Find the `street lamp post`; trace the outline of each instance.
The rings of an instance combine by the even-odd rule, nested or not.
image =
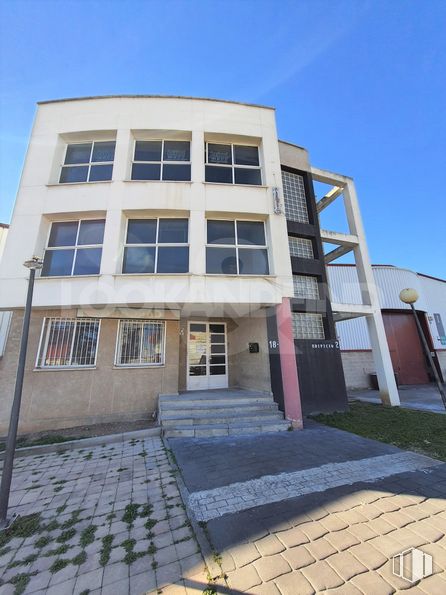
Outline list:
[[[416,290],[411,288],[406,288],[401,291],[399,295],[401,301],[407,304],[411,307],[415,320],[418,332],[426,355],[435,378],[435,380],[445,408],[446,410],[446,396],[445,391],[432,357],[427,341],[416,313],[414,305],[419,296]]]
[[[17,432],[21,402],[29,329],[32,301],[35,274],[36,270],[42,268],[43,264],[42,260],[37,257],[32,257],[30,260],[25,262],[24,266],[30,270],[27,295],[23,323],[18,364],[13,402],[11,411],[10,420],[5,452],[5,456],[0,488],[0,528],[7,527],[7,514],[16,444]]]

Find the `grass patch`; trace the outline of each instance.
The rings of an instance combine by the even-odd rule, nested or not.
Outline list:
[[[44,547],[49,544],[52,540],[51,540],[50,536],[46,535],[39,538],[35,541],[34,546],[39,549],[40,549]]]
[[[404,409],[397,407],[388,407],[377,404],[355,402],[350,405],[350,412],[318,415],[311,417],[321,423],[357,434],[361,436],[391,444],[401,448],[411,450],[446,461],[446,417],[441,414]]]
[[[132,527],[135,520],[138,516],[138,509],[140,505],[135,503],[129,503],[125,508],[124,513],[122,517],[122,521],[126,523],[131,527]]]
[[[70,559],[66,558],[59,558],[51,565],[49,569],[51,573],[55,574],[54,573],[58,572],[63,569],[70,564]]]
[[[63,543],[73,538],[77,531],[73,528],[64,531],[57,537],[56,541],[59,543]]]
[[[78,554],[71,560],[72,564],[76,565],[80,565],[86,562],[87,558],[87,555],[85,551],[83,551]]]
[[[38,554],[36,553],[30,555],[23,559],[19,560],[15,560],[12,562],[8,564],[8,568],[15,568],[15,567],[28,565],[32,563],[38,558]]]
[[[40,524],[41,518],[40,512],[17,518],[9,528],[0,533],[0,547],[4,546],[12,539],[16,537],[20,537],[24,538],[29,537],[41,532],[42,528]]]
[[[109,534],[102,538],[102,546],[100,554],[100,562],[101,566],[106,566],[110,558],[112,547],[112,543],[114,539],[114,535]]]
[[[21,595],[25,590],[31,579],[31,577],[37,574],[37,571],[31,573],[21,573],[11,578],[9,582],[14,585],[15,589],[14,591],[14,595]]]
[[[83,509],[77,509],[71,513],[71,517],[62,523],[61,528],[64,529],[68,529],[72,527],[79,522],[80,522],[79,516]]]
[[[82,439],[88,436],[65,436],[56,434],[52,435],[48,434],[33,440],[29,440],[25,437],[17,439],[17,448],[31,447],[35,446],[48,445],[62,443],[69,441]],[[5,450],[5,442],[0,442],[0,451]]]
[[[82,531],[80,539],[80,543],[81,547],[85,548],[85,547],[93,542],[95,538],[95,533],[97,529],[97,525],[91,525],[87,527]]]
[[[45,557],[59,556],[64,554],[67,553],[70,548],[71,547],[67,544],[62,544],[62,545],[43,554],[44,558]]]

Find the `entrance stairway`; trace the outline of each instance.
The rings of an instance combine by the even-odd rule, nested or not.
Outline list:
[[[284,418],[273,399],[272,395],[254,391],[231,389],[217,389],[219,390],[192,391],[176,394],[167,394],[159,395],[159,420],[163,435],[167,437],[203,437],[236,435],[267,432],[286,431],[290,425]]]

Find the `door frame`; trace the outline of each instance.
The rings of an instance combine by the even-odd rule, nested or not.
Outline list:
[[[187,323],[186,361],[186,386],[187,390],[209,390],[215,388],[228,388],[229,378],[228,346],[227,329],[227,323],[221,321],[199,320],[188,320]],[[190,365],[189,358],[190,328],[191,324],[202,324],[206,325],[207,342],[206,345],[206,375],[198,377],[190,376],[189,373]],[[210,375],[210,351],[211,345],[210,338],[211,334],[210,329],[210,324],[220,324],[224,326],[224,335],[225,339],[224,343],[225,349],[225,365],[226,371],[225,375]],[[206,378],[205,386],[200,387],[192,386],[191,379],[195,378]],[[215,384],[222,386],[210,386],[210,379],[221,379],[225,381],[219,383],[215,381]]]

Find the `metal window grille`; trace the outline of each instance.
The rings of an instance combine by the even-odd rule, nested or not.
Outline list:
[[[297,174],[291,173],[286,171],[282,171],[282,180],[284,197],[285,213],[287,219],[290,220],[305,223],[309,223],[309,219],[306,198],[304,183],[303,177]]]
[[[314,313],[293,313],[293,334],[295,339],[325,339],[325,334],[322,315]]]
[[[39,351],[37,363],[37,367],[82,367],[95,366],[96,358],[100,325],[100,320],[94,319],[45,318],[43,324]]]
[[[297,298],[319,299],[320,295],[319,294],[318,282],[316,277],[305,275],[293,275],[294,295]]]
[[[310,239],[288,236],[289,245],[289,249],[291,256],[302,258],[313,259],[314,257],[313,245]]]
[[[165,323],[157,321],[125,320],[120,320],[119,325],[118,340],[116,358],[115,364],[119,366],[140,366],[163,365],[165,357]]]

